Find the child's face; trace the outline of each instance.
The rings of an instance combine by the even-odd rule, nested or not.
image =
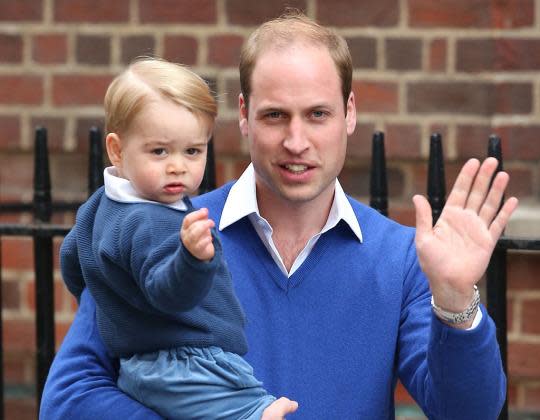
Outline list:
[[[118,161],[112,163],[116,166],[120,176],[129,180],[140,195],[145,199],[165,203],[172,203],[180,199],[183,195],[195,193],[203,179],[207,153],[207,146],[210,130],[204,120],[197,117],[184,107],[167,100],[160,99],[150,103],[136,118],[127,133],[118,138],[121,150]]]

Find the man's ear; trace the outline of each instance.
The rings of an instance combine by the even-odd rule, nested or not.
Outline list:
[[[121,140],[119,136],[115,133],[109,133],[106,137],[105,144],[106,142],[106,148],[109,159],[112,164],[117,167],[121,167],[122,147]]]
[[[245,101],[242,93],[240,93],[239,96],[239,126],[241,133],[244,137],[248,137],[248,120],[247,122],[248,114],[248,107],[246,101]]]
[[[346,112],[346,127],[348,136],[352,135],[355,129],[357,119],[355,101],[354,93],[351,92],[348,99],[347,103]]]

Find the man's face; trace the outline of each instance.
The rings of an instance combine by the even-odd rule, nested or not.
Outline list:
[[[354,97],[351,93],[345,110],[340,79],[335,65],[326,48],[301,44],[294,44],[284,49],[271,49],[263,53],[258,59],[253,72],[251,82],[252,90],[247,109],[244,99],[240,94],[240,128],[243,135],[248,138],[251,158],[255,169],[258,199],[270,203],[293,205],[311,202],[327,207],[332,199],[334,191],[334,181],[342,169],[346,153],[347,136],[354,131],[356,120]]]

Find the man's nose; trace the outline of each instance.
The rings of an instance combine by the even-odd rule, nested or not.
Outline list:
[[[294,154],[300,154],[309,148],[309,140],[307,134],[306,128],[303,122],[300,118],[292,118],[288,127],[287,133],[285,138],[283,142],[283,146],[290,152]]]

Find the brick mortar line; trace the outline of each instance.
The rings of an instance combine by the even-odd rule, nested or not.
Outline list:
[[[519,333],[521,334],[515,334],[511,333],[513,334],[508,334],[508,343],[523,344],[540,344],[540,336],[536,335],[528,334]]]
[[[225,27],[227,26],[227,22],[226,3],[225,5],[226,0],[216,0],[216,7],[217,23],[219,27]]]
[[[409,13],[408,0],[400,0],[399,2],[400,14],[398,25],[400,28],[405,29],[409,28],[409,24],[408,26],[410,16]]]
[[[438,27],[431,29],[427,28],[397,27],[380,27],[375,26],[363,27],[342,27],[329,25],[340,34],[346,37],[350,37],[367,34],[373,36],[383,36],[388,35],[392,36],[403,35],[407,38],[419,38],[434,37],[441,38],[452,37],[460,39],[506,38],[527,39],[532,37],[535,38],[540,36],[540,29],[535,27],[524,28],[520,29],[482,29]]]
[[[539,71],[515,72],[511,73],[497,72],[491,72],[444,74],[419,71],[400,72],[396,70],[382,69],[357,69],[353,70],[353,81],[395,82],[395,84],[416,82],[429,83],[445,83],[449,84],[458,82],[498,84],[503,83],[532,83],[535,87],[540,81]],[[55,75],[79,75],[84,76],[105,75],[115,75],[117,71],[125,68],[125,64],[119,62],[102,65],[94,65],[71,62],[50,65],[33,62],[15,64],[0,64],[0,76],[9,75],[32,76],[39,76],[46,72]],[[196,64],[197,71],[212,73],[221,77],[232,79],[237,79],[237,67],[220,67],[203,61]],[[75,54],[69,53],[69,57],[74,57]]]
[[[316,0],[306,0],[306,15],[314,19],[317,14],[317,4]]]
[[[517,303],[522,303],[523,301],[532,300],[540,300],[540,290],[534,290],[528,289],[530,290],[520,290],[518,291],[514,290],[510,290],[506,293],[508,298],[512,298]]]
[[[482,126],[486,125],[495,127],[508,126],[533,127],[540,124],[540,117],[534,115],[518,118],[514,116],[504,117],[496,117],[495,121],[491,117],[472,116],[464,114],[415,114],[411,113],[401,114],[384,114],[359,111],[357,115],[357,122],[361,124],[382,122],[384,124],[410,124],[422,126],[426,126],[429,131],[429,125],[443,124],[449,127],[456,124]],[[0,114],[6,116],[17,116],[22,113],[39,114],[34,116],[61,117],[98,118],[103,118],[103,107],[99,105],[39,106],[26,106],[22,105],[14,106],[0,105]],[[230,108],[225,105],[220,111],[219,121],[229,122],[237,119],[237,112],[235,108]],[[418,122],[419,117],[422,121]]]
[[[42,8],[43,12],[43,21],[44,23],[49,25],[54,24],[54,9],[53,4],[54,0],[44,0]]]
[[[138,0],[130,0],[128,7],[129,9],[129,21],[133,24],[139,24],[140,20],[139,9],[138,4]]]
[[[179,22],[173,23],[122,21],[124,22],[90,22],[86,21],[78,22],[0,22],[0,33],[18,34],[23,33],[60,33],[73,30],[79,33],[95,33],[100,34],[108,30],[116,32],[120,29],[120,33],[162,32],[173,33],[230,33],[248,36],[258,25],[234,24],[226,22],[222,22],[218,19],[216,23],[185,23]],[[459,39],[507,38],[518,39],[540,38],[540,28],[533,27],[517,29],[490,29],[453,28],[439,27],[431,29],[414,28],[406,26],[386,27],[374,26],[350,27],[330,26],[345,37],[360,36],[372,36],[376,37],[395,36],[410,38],[442,38],[453,37]]]
[[[536,24],[535,27],[540,30],[540,0],[536,0],[535,3],[534,7],[535,9],[535,18],[534,20]]]
[[[83,23],[70,25],[39,26],[24,28],[22,31],[20,26],[6,27],[4,29],[0,23],[0,34],[13,35],[28,35],[32,36],[46,34],[54,34],[59,35],[71,33],[78,35],[94,35],[109,36],[118,35],[122,36],[129,35],[144,35],[157,36],[160,34],[175,35],[198,36],[231,35],[237,35],[247,37],[252,31],[241,27],[236,28],[227,26],[222,27],[216,26],[210,27],[206,27],[199,25],[183,25],[179,24],[169,25],[151,25],[139,24],[135,25],[115,24],[100,25],[96,24],[81,22]]]

